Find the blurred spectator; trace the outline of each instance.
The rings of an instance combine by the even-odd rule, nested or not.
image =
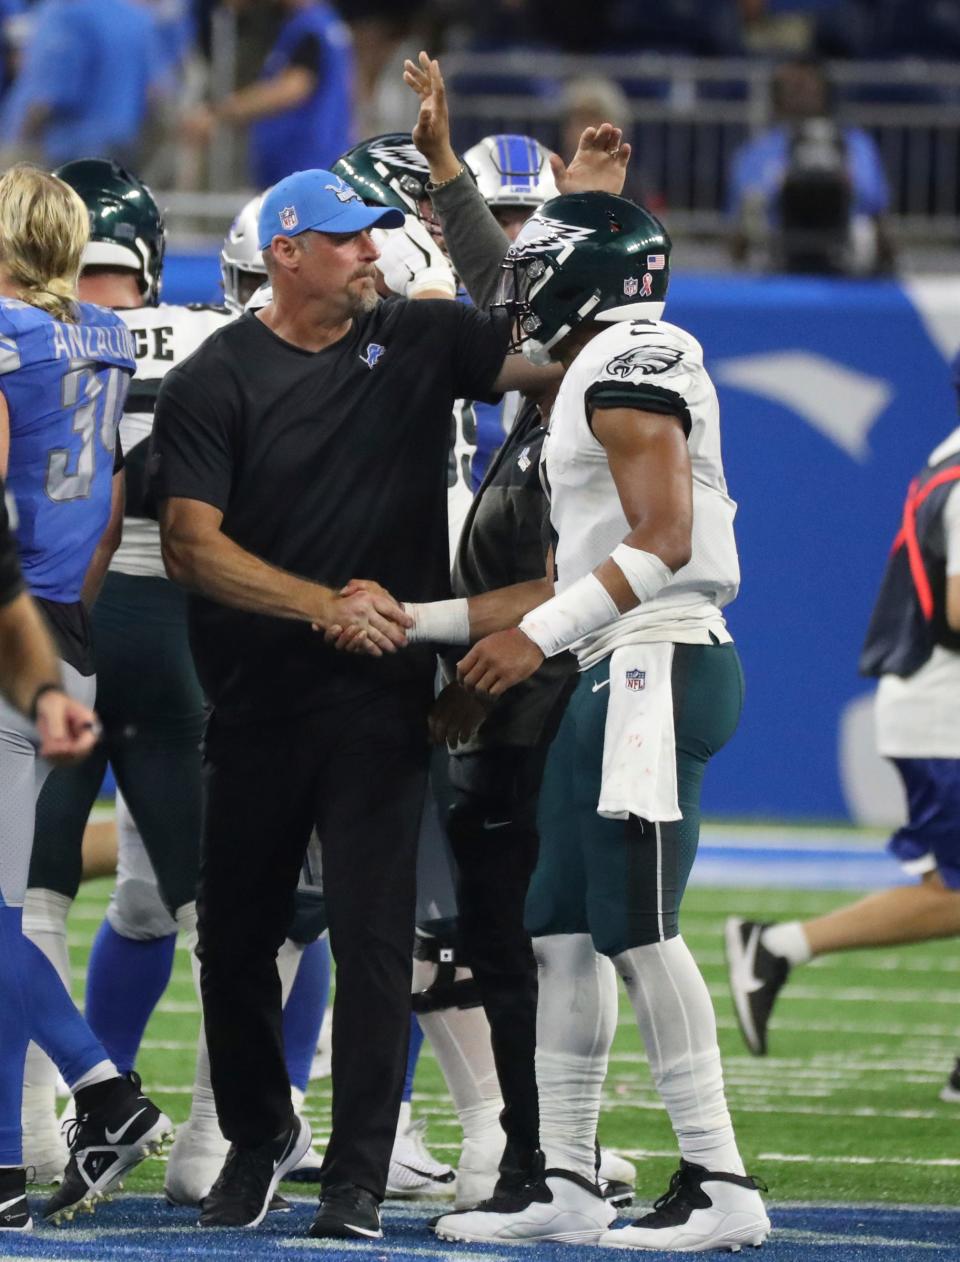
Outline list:
[[[358,135],[364,138],[390,129],[378,115],[377,98],[384,72],[395,58],[403,40],[417,23],[428,6],[425,0],[339,0],[337,7],[350,28],[354,44],[356,67],[356,87],[355,106]],[[426,46],[433,46],[433,41],[427,41]]]
[[[629,99],[623,89],[613,80],[600,76],[572,79],[565,87],[561,103],[559,152],[568,163],[576,152],[582,131],[587,127],[596,127],[605,122],[610,122],[623,130],[623,140],[634,144],[634,151],[628,171],[623,195],[648,208],[655,210],[663,209],[663,198],[654,188],[643,167],[632,132],[633,112]]]
[[[50,168],[84,153],[112,158],[135,167],[139,161],[137,149],[158,60],[155,25],[148,9],[133,0],[43,0],[32,9],[33,26],[23,52],[22,66],[0,109],[0,136],[5,164],[19,157],[32,157]]]
[[[797,59],[779,65],[771,81],[771,101],[774,125],[742,146],[733,159],[728,204],[733,225],[730,250],[737,263],[767,246],[770,256],[767,261],[796,270],[856,273],[889,272],[895,255],[885,219],[891,197],[876,142],[860,128],[842,127],[834,121],[831,89],[823,69],[815,60]],[[816,264],[816,232],[822,233],[822,265]],[[842,259],[837,252],[837,233],[843,236]],[[805,239],[796,251],[797,234]]]
[[[325,0],[224,0],[237,13],[255,3],[275,8],[281,20],[275,44],[264,62],[259,79],[212,104],[198,106],[185,116],[181,128],[186,139],[199,145],[211,142],[219,123],[249,127],[251,178],[258,188],[267,188],[295,170],[329,166],[351,143],[350,117],[353,81],[353,57],[349,30]]]

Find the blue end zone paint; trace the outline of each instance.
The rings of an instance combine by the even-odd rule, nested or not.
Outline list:
[[[85,1259],[89,1262],[153,1262],[157,1259],[220,1259],[241,1257],[247,1261],[288,1259],[320,1252],[327,1260],[368,1258],[372,1262],[418,1262],[424,1258],[507,1260],[524,1262],[597,1262],[607,1255],[590,1248],[567,1245],[511,1246],[454,1245],[439,1241],[426,1226],[426,1218],[443,1207],[437,1203],[387,1204],[384,1241],[350,1244],[310,1240],[307,1233],[316,1202],[299,1198],[291,1213],[269,1215],[266,1223],[254,1231],[200,1231],[195,1227],[196,1211],[168,1208],[159,1197],[128,1196],[98,1210],[94,1218],[83,1218],[61,1229],[42,1227],[29,1236],[0,1235],[0,1258]],[[770,1210],[775,1232],[761,1254],[745,1251],[745,1257],[781,1262],[960,1262],[960,1209],[786,1205]],[[656,1262],[678,1256],[659,1252],[641,1255]],[[627,1257],[618,1251],[611,1257]]]

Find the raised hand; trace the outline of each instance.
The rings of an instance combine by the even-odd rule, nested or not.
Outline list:
[[[449,117],[445,87],[438,61],[430,58],[426,51],[420,51],[417,65],[407,58],[404,63],[403,81],[420,97],[420,110],[417,122],[412,132],[413,142],[430,164],[431,180],[436,184],[455,177],[461,165],[451,145]]]
[[[559,192],[563,194],[591,191],[601,191],[618,195],[622,193],[626,176],[626,170],[632,150],[631,145],[622,140],[622,130],[609,123],[603,123],[598,128],[587,127],[581,135],[577,151],[568,168],[558,154],[552,155],[551,166]]]
[[[508,689],[533,674],[544,661],[543,652],[518,627],[489,635],[477,642],[457,665],[458,680],[464,688],[483,697],[498,697]]]

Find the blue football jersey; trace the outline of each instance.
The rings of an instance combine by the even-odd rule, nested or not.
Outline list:
[[[24,577],[32,594],[55,602],[77,602],[90,560],[109,520],[118,423],[135,362],[133,342],[128,329],[114,311],[80,302],[77,323],[61,323],[45,312],[17,300],[0,297],[0,388],[6,400],[11,424],[7,484],[18,508],[17,540]]]

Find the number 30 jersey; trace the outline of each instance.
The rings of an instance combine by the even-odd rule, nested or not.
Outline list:
[[[9,413],[10,439],[7,485],[18,507],[17,542],[24,576],[31,593],[47,600],[67,604],[78,601],[91,558],[109,520],[118,424],[134,365],[134,342],[120,319],[112,311],[87,303],[77,303],[77,323],[60,322],[44,311],[12,298],[0,298],[0,385]]]
[[[660,321],[623,321],[610,326],[586,345],[568,370],[556,398],[542,460],[550,497],[558,592],[602,563],[630,531],[603,447],[593,434],[592,419],[599,408],[631,408],[678,418],[686,436],[693,482],[692,557],[654,597],[574,645],[582,669],[586,669],[621,645],[640,642],[710,643],[711,638],[729,642],[721,609],[736,597],[740,575],[733,526],[736,505],[728,494],[722,465],[718,400],[697,341],[678,327]]]

